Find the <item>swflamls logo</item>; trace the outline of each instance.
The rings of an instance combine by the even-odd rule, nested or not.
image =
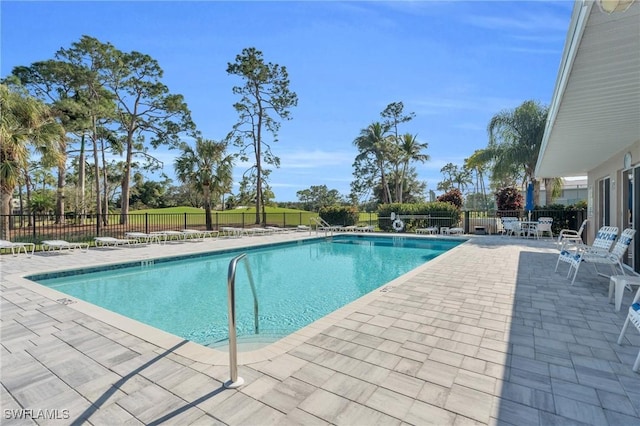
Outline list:
[[[4,419],[12,419],[55,420],[64,420],[70,418],[69,410],[65,409],[4,409]]]

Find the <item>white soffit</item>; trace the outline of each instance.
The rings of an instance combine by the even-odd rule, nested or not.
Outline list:
[[[564,91],[558,90],[563,72],[559,73],[557,86],[552,103],[535,174],[537,178],[576,175],[583,175],[614,155],[640,139],[640,0],[636,1],[625,13],[606,14],[593,4],[583,24],[583,31],[573,61],[568,63],[568,74]],[[572,48],[568,41],[564,50]],[[553,112],[554,102],[557,110]]]

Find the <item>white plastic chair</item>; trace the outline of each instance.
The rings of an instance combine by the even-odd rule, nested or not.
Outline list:
[[[23,250],[26,255],[30,257],[34,254],[35,247],[34,243],[13,242],[6,240],[0,240],[0,249],[7,248],[5,249],[10,249],[13,256],[17,256]],[[15,252],[17,248],[17,253]]]
[[[596,255],[600,258],[608,258],[611,254],[609,251],[617,236],[618,227],[604,226],[598,232],[591,246],[582,245],[577,247],[577,251],[562,250],[559,254],[555,269],[557,271],[560,262],[569,263],[569,270],[567,274],[567,279],[571,274],[572,270],[575,270],[571,284],[575,281],[578,269],[584,258],[585,254],[590,255],[595,258]],[[626,251],[628,245],[623,249]],[[623,252],[620,257],[625,253]]]
[[[621,273],[624,274],[624,269],[622,263],[622,259],[630,244],[635,234],[635,230],[628,228],[623,231],[611,252],[598,250],[581,249],[577,255],[566,256],[570,261],[570,267],[569,274],[574,270],[573,276],[571,284],[574,282],[580,266],[582,262],[593,264],[595,270],[598,275],[606,276],[598,271],[597,266],[599,264],[609,265],[611,268],[611,275],[617,275],[616,267],[619,267]]]
[[[76,249],[80,249],[83,251],[87,251],[89,247],[89,243],[70,242],[63,240],[42,240],[42,246],[45,251],[52,251],[57,250],[61,252],[63,249],[67,249],[69,251]]]
[[[507,236],[512,235],[513,235],[514,231],[514,226],[518,226],[516,224],[520,225],[519,224],[518,218],[514,217],[502,217],[501,219],[503,227]]]
[[[557,242],[560,250],[564,250],[568,244],[583,244],[582,234],[588,222],[588,218],[582,222],[580,227],[577,231],[570,229],[562,229],[559,234]]]
[[[552,226],[553,222],[553,218],[549,217],[540,217],[537,224],[536,231],[536,237],[543,236],[545,232],[549,233],[550,237],[553,238]]]
[[[637,329],[640,333],[640,303],[638,303],[640,300],[640,286],[633,300],[632,304],[629,308],[629,312],[617,341],[618,344],[621,345],[625,334],[627,330],[629,323],[633,324]],[[640,350],[632,368],[633,371],[636,372],[640,369]]]

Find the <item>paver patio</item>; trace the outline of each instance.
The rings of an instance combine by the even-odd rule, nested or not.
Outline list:
[[[552,424],[640,425],[640,374],[630,371],[640,345],[640,334],[630,329],[623,345],[615,344],[633,294],[626,291],[620,313],[607,302],[608,279],[595,275],[590,267],[581,268],[575,284],[571,287],[562,273],[553,273],[558,252],[548,238],[538,241],[496,236],[478,236],[324,320],[312,325],[288,347],[280,346],[246,358],[238,373],[247,383],[238,389],[224,389],[223,382],[229,378],[229,365],[219,361],[221,352],[208,349],[191,358],[185,348],[194,344],[166,338],[166,345],[145,336],[145,328],[130,333],[81,311],[72,298],[53,299],[24,285],[20,275],[48,271],[306,237],[306,232],[279,235],[112,249],[91,249],[86,253],[1,256],[1,386],[2,424],[162,424],[193,425],[338,424],[342,425],[461,424],[547,425]]]

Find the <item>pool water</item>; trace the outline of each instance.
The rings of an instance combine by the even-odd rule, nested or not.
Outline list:
[[[142,261],[107,269],[28,277],[38,283],[203,345],[213,345],[228,338],[227,278],[229,262],[240,253],[246,253],[256,286],[259,305],[259,320],[260,334],[282,336],[292,333],[458,245],[465,240],[394,237],[346,236],[324,239],[316,239],[181,258],[169,261]],[[241,261],[236,269],[236,308],[238,336],[254,335],[253,298],[245,268]]]

